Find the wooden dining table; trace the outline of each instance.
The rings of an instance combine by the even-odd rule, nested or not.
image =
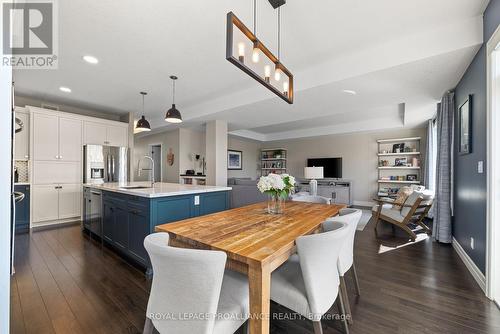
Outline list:
[[[250,303],[250,334],[269,334],[270,306],[270,295],[271,273],[288,259],[295,251],[295,241],[298,237],[318,232],[321,228],[321,223],[327,218],[336,215],[345,205],[332,205],[297,202],[286,202],[284,213],[276,215],[267,213],[267,203],[259,203],[216,213],[166,224],[156,226],[156,232],[168,232],[170,236],[170,245],[176,247],[225,251],[227,255],[226,267],[231,270],[235,270],[248,276]]]

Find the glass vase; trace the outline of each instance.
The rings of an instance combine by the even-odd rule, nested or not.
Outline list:
[[[284,210],[284,200],[282,197],[275,195],[270,195],[268,201],[268,213],[271,214],[282,214]]]

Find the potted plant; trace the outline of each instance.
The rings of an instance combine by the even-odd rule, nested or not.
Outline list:
[[[269,175],[260,177],[257,187],[261,193],[269,194],[268,207],[268,213],[273,214],[279,214],[283,213],[284,207],[284,201],[289,197],[290,193],[294,188],[295,184],[295,179],[293,176],[286,174],[276,174],[270,173]]]

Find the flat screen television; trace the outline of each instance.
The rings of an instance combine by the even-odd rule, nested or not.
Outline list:
[[[307,167],[324,167],[324,178],[342,178],[342,158],[311,158],[307,160]]]

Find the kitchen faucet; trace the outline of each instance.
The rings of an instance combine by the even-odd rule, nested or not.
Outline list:
[[[138,160],[138,176],[141,176],[141,171],[146,170],[150,171],[150,178],[151,186],[153,189],[154,185],[154,165],[154,161],[151,157],[147,156],[145,156]],[[145,159],[145,158],[150,160],[151,162],[151,169],[141,169],[140,166],[142,160]]]

